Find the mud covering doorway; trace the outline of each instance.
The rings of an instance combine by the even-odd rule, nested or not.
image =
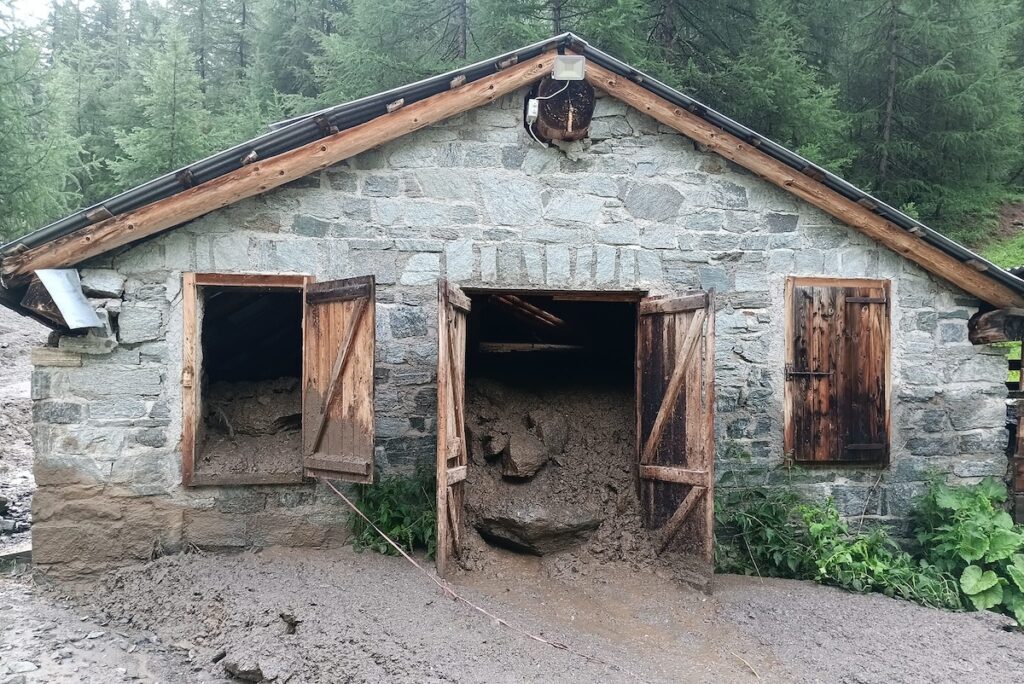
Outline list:
[[[495,556],[533,558],[549,575],[584,575],[592,563],[619,562],[635,567],[663,568],[690,583],[709,587],[712,555],[713,399],[713,297],[701,292],[675,297],[648,298],[637,292],[606,293],[461,290],[442,281],[439,300],[438,445],[438,569],[444,575],[457,565],[466,570],[484,569]]]

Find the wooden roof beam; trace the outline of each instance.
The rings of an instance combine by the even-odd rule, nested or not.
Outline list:
[[[998,309],[982,313],[975,313],[968,322],[969,340],[974,344],[986,344],[999,342],[1024,341],[1024,309],[1009,308],[1007,309]]]
[[[586,78],[597,88],[643,112],[707,148],[820,209],[881,243],[935,275],[944,279],[996,307],[1024,307],[1024,296],[893,224],[865,207],[840,195],[813,178],[790,167],[706,121],[618,75],[592,62],[587,62]]]
[[[0,271],[8,282],[21,282],[37,269],[67,267],[149,236],[154,235],[246,198],[265,192],[420,129],[485,104],[533,83],[551,71],[555,52],[550,51],[486,77],[407,105],[362,124],[265,160],[254,162],[225,175],[135,210],[109,218],[3,260],[0,264]]]

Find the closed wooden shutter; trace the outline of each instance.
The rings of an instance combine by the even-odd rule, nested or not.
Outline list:
[[[889,283],[882,281],[809,279],[791,278],[787,283],[788,318],[787,334],[785,450],[796,462],[810,464],[848,463],[887,464],[889,454]]]
[[[303,445],[305,474],[362,483],[371,483],[374,476],[374,397],[375,287],[373,275],[357,278],[308,284],[305,291],[304,340]]]
[[[464,416],[466,340],[470,299],[457,287],[442,279],[439,283],[438,318],[438,369],[437,392],[438,428],[437,451],[437,529],[436,562],[438,574],[444,577],[449,571],[453,561],[461,551],[461,519],[468,462],[468,452]]]
[[[638,467],[640,495],[646,525],[653,530],[658,552],[671,551],[683,552],[697,562],[688,565],[697,572],[693,581],[704,584],[710,575],[713,552],[714,416],[714,293],[698,293],[683,296],[645,299],[640,304],[637,341],[637,369]]]

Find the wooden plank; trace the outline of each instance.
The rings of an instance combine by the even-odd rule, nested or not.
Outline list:
[[[689,112],[598,65],[591,62],[587,64],[586,77],[594,86],[623,101],[707,148],[822,210],[916,263],[929,272],[998,307],[1024,307],[1024,298],[1012,289],[974,269],[853,201],[843,197],[812,178],[767,155],[756,148]]]
[[[709,478],[708,472],[704,470],[696,470],[665,466],[639,465],[639,475],[642,479],[676,483],[681,484],[707,486]]]
[[[969,340],[974,344],[984,344],[1024,340],[1024,309],[1014,308],[1005,308],[986,312],[974,314],[968,322]]]
[[[193,273],[194,285],[205,286],[226,286],[276,289],[276,288],[302,289],[309,276],[303,275],[259,274],[200,273]]]
[[[708,294],[701,292],[696,294],[662,298],[648,298],[641,302],[639,313],[645,315],[660,313],[671,313],[689,311],[707,308]]]
[[[364,459],[356,459],[336,458],[328,459],[312,457],[307,457],[304,461],[306,468],[312,470],[338,472],[348,473],[356,475],[367,476],[372,475],[372,463],[368,462]]]
[[[308,304],[316,304],[330,302],[337,302],[364,299],[372,295],[373,284],[360,280],[357,282],[353,282],[338,286],[327,283],[318,283],[312,284],[307,288],[305,296]]]
[[[303,450],[306,473],[311,476],[329,477],[351,482],[371,483],[374,476],[374,374],[375,326],[374,284],[372,275],[344,280],[308,284],[307,290],[315,289],[319,293],[338,292],[339,298],[322,297],[312,303],[304,295],[303,430]],[[356,301],[346,296],[357,284],[365,287],[365,296]]]
[[[199,374],[200,354],[200,315],[195,273],[183,273],[182,302],[183,329],[182,346],[182,433],[180,442],[182,483],[187,486],[198,484],[195,479],[195,459],[199,425],[199,414],[201,406]]]
[[[314,438],[307,446],[307,454],[311,456],[320,445],[328,417],[330,409],[337,395],[337,391],[346,366],[352,356],[351,348],[368,305],[369,297],[365,296],[356,302],[354,314],[348,322],[348,326],[331,371],[329,385],[319,408],[316,426],[312,433]],[[307,302],[311,301],[307,295]]]
[[[460,290],[443,279],[438,282],[438,314],[437,451],[436,470],[437,540],[435,556],[438,574],[444,576],[450,572],[453,561],[459,554],[461,546],[461,514],[464,496],[465,474],[468,470],[468,452],[466,443],[463,413],[467,319],[469,300]]]
[[[490,353],[542,352],[563,352],[578,351],[586,348],[582,345],[546,343],[509,343],[479,342],[478,347],[479,351]]]
[[[467,464],[453,468],[449,468],[447,471],[447,487],[463,481],[467,478],[468,470]]]
[[[838,422],[836,392],[841,380],[837,376],[839,346],[834,343],[842,326],[843,307],[837,302],[838,288],[825,286],[817,282],[806,285],[802,279],[790,278],[787,284],[787,366],[798,372],[787,375],[785,392],[788,411],[785,450],[797,462],[832,462],[839,452]]]
[[[471,302],[469,297],[462,292],[462,290],[454,286],[450,285],[448,287],[447,299],[449,306],[466,313],[470,312]]]
[[[688,364],[700,335],[705,313],[701,312],[696,315],[688,330],[659,410],[650,433],[645,443],[640,462],[642,464],[650,464],[683,383]]]
[[[696,505],[699,499],[707,490],[701,486],[693,486],[669,519],[658,531],[658,552],[663,553],[675,537],[687,517]]]
[[[33,366],[42,367],[80,367],[82,364],[82,355],[52,347],[37,347],[30,350],[30,361]]]
[[[487,104],[534,82],[550,72],[555,53],[550,51],[495,74],[406,106],[395,112],[382,115],[368,122],[265,160],[258,161],[173,196],[86,227],[62,237],[3,260],[0,264],[2,274],[15,280],[41,268],[57,268],[79,263],[113,249],[161,232],[216,210],[326,168],[340,161],[471,109]]]
[[[708,294],[708,312],[705,332],[703,362],[704,375],[703,384],[704,434],[701,466],[707,473],[706,493],[703,500],[704,508],[705,562],[712,568],[714,560],[714,497],[716,456],[715,427],[716,392],[715,386],[716,294],[715,289],[709,289]]]

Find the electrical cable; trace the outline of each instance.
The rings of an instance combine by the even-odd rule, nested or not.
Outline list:
[[[546,100],[554,97],[560,94],[566,90],[572,81],[566,80],[565,84],[562,88],[555,92],[545,96],[537,97],[533,99],[540,100]]]

